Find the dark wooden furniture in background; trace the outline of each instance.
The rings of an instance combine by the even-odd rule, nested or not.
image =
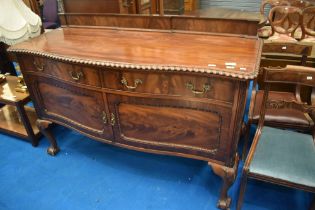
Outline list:
[[[203,23],[189,25],[173,24],[172,27],[181,27],[183,31],[169,30],[169,20],[181,22],[178,18],[146,16],[102,15],[102,23],[125,25],[139,23],[147,23],[154,20],[162,21],[162,25],[156,24],[161,30],[152,30],[117,28],[95,28],[79,25],[56,30],[10,48],[10,52],[16,54],[39,117],[38,125],[51,143],[48,152],[53,155],[59,151],[56,141],[47,128],[51,122],[66,126],[99,141],[141,151],[192,158],[207,161],[215,173],[223,178],[223,185],[218,205],[222,209],[228,209],[231,201],[227,194],[228,189],[233,183],[236,176],[238,163],[237,148],[245,106],[249,80],[256,77],[258,73],[261,49],[261,42],[252,32],[253,22],[237,20],[241,26],[235,26],[236,20],[189,19],[193,23]],[[214,34],[189,31],[190,27],[200,27],[205,32],[204,26],[217,24],[223,22],[235,28],[241,28],[243,34]],[[227,33],[231,30],[225,26],[217,25],[217,32]],[[83,15],[81,20],[85,25],[89,15]],[[71,15],[64,15],[69,25]],[[189,39],[189,45],[184,44]]]
[[[180,15],[184,14],[185,10],[185,7],[184,0],[164,0],[164,12],[165,14],[176,15]]]
[[[16,75],[16,72],[13,63],[12,63],[8,54],[7,51],[6,51],[9,46],[2,42],[0,42],[0,73],[4,74],[7,73],[8,73],[12,75]]]
[[[244,165],[240,192],[237,210],[241,209],[247,181],[248,178],[259,180],[307,191],[315,193],[315,129],[313,126],[313,135],[276,128],[269,127],[264,125],[265,114],[267,109],[274,109],[278,110],[285,109],[294,109],[310,115],[315,112],[315,105],[311,106],[301,102],[283,99],[270,99],[269,96],[270,85],[275,83],[301,85],[315,87],[315,68],[296,66],[288,66],[285,68],[265,68],[265,72],[264,81],[266,85],[262,102],[259,123],[249,154]],[[313,203],[311,208],[315,208]]]
[[[184,0],[185,13],[188,12],[190,12],[198,10],[200,6],[200,0]]]
[[[40,133],[38,128],[36,124],[37,117],[34,108],[24,106],[31,101],[30,97],[28,93],[23,93],[15,91],[18,83],[18,78],[14,76],[6,76],[6,82],[0,83],[0,104],[4,104],[6,105],[0,108],[0,131],[5,133],[19,137],[30,141],[33,146],[37,146],[39,141]]]
[[[39,4],[38,0],[23,0],[23,1],[25,4],[27,6],[36,14],[39,16],[41,16],[40,7],[39,9]]]

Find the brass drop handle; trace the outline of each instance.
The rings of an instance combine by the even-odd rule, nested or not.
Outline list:
[[[103,111],[102,114],[102,120],[104,124],[107,124],[108,123],[107,119],[107,115],[105,111]]]
[[[74,81],[79,81],[84,75],[82,71],[77,72],[75,71],[70,71],[69,73],[71,77]]]
[[[210,85],[208,84],[204,84],[203,87],[203,91],[199,91],[195,90],[195,86],[190,82],[189,82],[187,83],[186,84],[186,88],[192,91],[192,93],[196,94],[197,95],[201,95],[207,93],[210,89]]]
[[[44,71],[44,69],[45,65],[43,63],[39,64],[35,61],[33,63],[35,67],[37,70],[38,71]]]
[[[143,83],[142,80],[138,79],[137,78],[134,82],[134,86],[129,86],[127,81],[126,78],[122,77],[121,83],[122,83],[127,89],[132,90],[136,89],[138,86],[138,85]]]
[[[114,113],[111,113],[110,123],[113,127],[114,125],[115,127],[116,121]]]

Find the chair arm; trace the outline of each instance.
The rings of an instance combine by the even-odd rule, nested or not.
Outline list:
[[[257,146],[262,132],[263,125],[259,124],[257,129],[251,146],[247,157],[244,164],[243,170],[244,170],[248,171],[249,169],[250,164],[255,153],[256,149]],[[314,133],[315,135],[315,131],[314,129]]]
[[[301,103],[302,103],[301,94],[301,86],[300,85],[296,85],[295,92],[295,96],[297,101]]]

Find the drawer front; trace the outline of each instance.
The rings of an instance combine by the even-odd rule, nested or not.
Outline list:
[[[62,62],[55,61],[41,57],[37,57],[25,56],[23,60],[24,67],[23,71],[32,72],[38,72],[55,77],[62,80],[77,83],[88,85],[92,86],[101,87],[101,84],[98,71],[99,70],[88,67],[78,65],[74,65]]]
[[[232,141],[229,137],[230,127],[230,121],[232,113],[232,108],[228,107],[223,107],[206,103],[195,102],[180,100],[152,99],[137,97],[124,96],[109,94],[108,98],[112,121],[114,128],[115,140],[122,144],[130,145],[135,147],[168,152],[187,154],[224,161],[226,157],[225,150]]]
[[[235,83],[227,79],[223,79],[218,77],[213,78],[183,74],[165,73],[161,73],[126,71],[113,71],[109,70],[107,71],[103,71],[103,87],[114,90],[127,91],[141,93],[157,94],[189,97],[206,98],[218,100],[231,103],[233,102],[235,86]]]
[[[176,74],[178,75],[172,75],[170,79],[171,88],[170,89],[170,95],[178,95],[191,97],[204,98],[213,99],[226,102],[233,103],[235,87],[235,82],[231,82],[230,80],[218,78],[218,77],[213,78],[209,77],[194,76],[184,75]]]
[[[72,128],[75,128],[81,131],[100,138],[112,139],[112,130],[110,124],[108,123],[106,106],[103,101],[103,96],[102,92],[93,91],[82,88],[79,88],[70,84],[63,83],[53,79],[49,79],[32,75],[26,75],[25,76],[31,91],[35,97],[34,102],[36,108],[39,108],[40,117],[48,118],[67,125]]]

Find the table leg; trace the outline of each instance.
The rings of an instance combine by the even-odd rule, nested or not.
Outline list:
[[[210,167],[212,167],[213,172],[217,175],[221,177],[223,181],[223,183],[221,191],[219,200],[217,204],[217,207],[224,210],[228,210],[230,209],[231,199],[228,195],[227,193],[229,189],[234,182],[237,175],[237,171],[239,159],[238,156],[236,156],[235,161],[233,168],[231,168],[214,163],[208,163]]]
[[[31,142],[34,147],[38,146],[39,140],[35,135],[32,127],[28,117],[25,110],[24,105],[20,104],[19,103],[16,107],[19,114],[22,122],[25,128],[28,135],[28,137],[31,141]]]
[[[44,136],[48,139],[51,144],[48,148],[47,151],[48,154],[52,156],[55,156],[60,150],[54,137],[50,129],[49,130],[49,125],[53,123],[52,122],[45,120],[38,119],[36,122],[38,127]]]

